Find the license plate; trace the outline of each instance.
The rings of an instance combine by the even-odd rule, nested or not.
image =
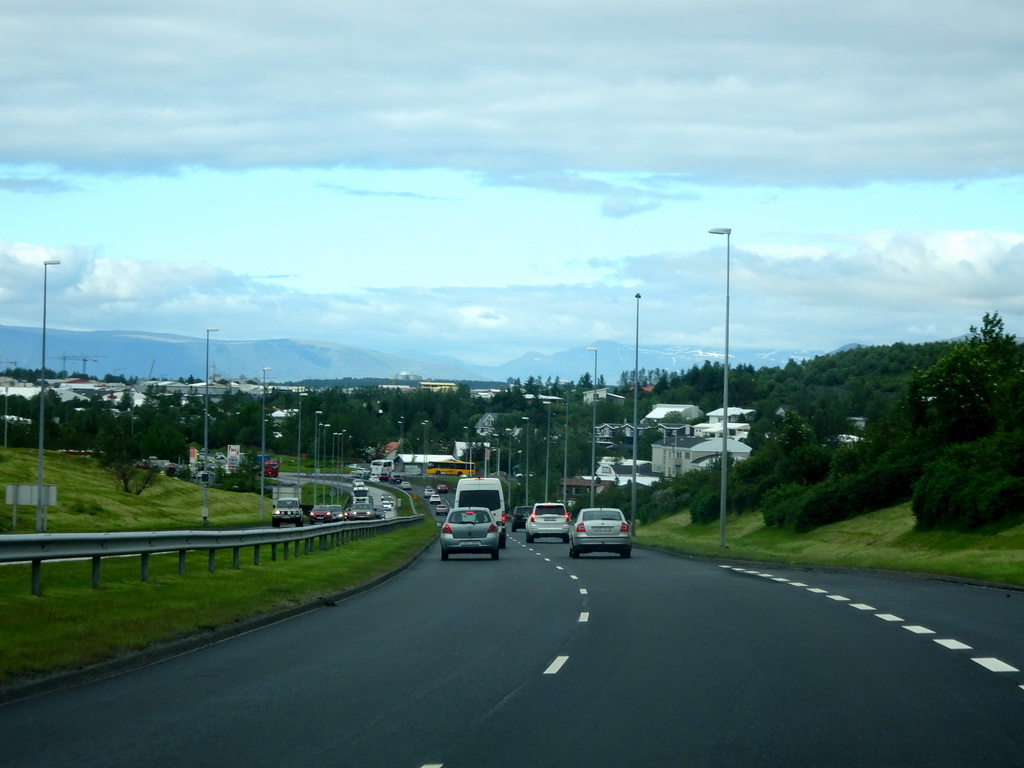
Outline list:
[[[609,526],[595,526],[590,530],[600,533],[609,532],[613,530],[613,528]]]
[[[460,546],[478,546],[479,542],[476,540],[464,540],[460,542]]]

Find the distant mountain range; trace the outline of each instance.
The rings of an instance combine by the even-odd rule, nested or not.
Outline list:
[[[210,370],[221,377],[259,379],[265,366],[272,368],[267,380],[290,381],[354,378],[401,379],[408,378],[501,383],[514,378],[524,380],[531,376],[574,381],[594,368],[594,356],[585,346],[598,347],[598,373],[609,385],[617,383],[623,371],[633,372],[635,348],[610,341],[599,341],[553,354],[527,354],[499,366],[478,366],[445,356],[392,354],[321,341],[289,339],[234,341],[217,338],[210,341]],[[101,378],[107,374],[150,379],[204,378],[206,339],[169,334],[126,331],[70,331],[47,328],[47,367]],[[39,368],[42,335],[39,328],[0,326],[0,367]],[[688,370],[691,366],[722,359],[721,351],[686,347],[643,347],[638,351],[640,369]],[[823,351],[792,350],[738,350],[730,350],[731,365],[748,364],[758,367],[784,366],[790,359],[800,360],[819,355]]]

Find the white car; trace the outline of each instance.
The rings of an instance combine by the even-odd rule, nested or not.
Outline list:
[[[526,522],[526,543],[532,543],[537,537],[557,537],[568,543],[570,539],[571,518],[564,505],[560,503],[551,502],[535,503],[531,513]]]
[[[620,557],[627,558],[631,557],[631,534],[630,527],[622,511],[617,508],[584,508],[578,513],[570,532],[570,557],[576,558],[587,552],[609,552],[618,553]]]

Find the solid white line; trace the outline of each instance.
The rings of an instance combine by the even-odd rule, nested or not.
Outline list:
[[[908,625],[903,627],[905,629],[913,633],[918,634],[936,634],[933,630],[917,625]]]
[[[588,594],[588,590],[585,588],[581,588],[580,587],[579,592],[582,595],[584,595]]]
[[[545,675],[554,675],[560,670],[567,660],[569,656],[557,656],[555,659],[544,672]]]
[[[988,657],[990,658],[972,658],[973,661],[993,672],[1019,672],[1018,669],[997,659]]]
[[[882,614],[876,614],[875,613],[876,617],[888,622],[901,622],[905,620],[901,618],[892,614]]]
[[[949,649],[954,650],[972,649],[970,646],[954,639],[934,639],[935,642]]]
[[[438,763],[434,764],[425,764],[420,768],[443,768],[443,764],[441,763]]]
[[[589,620],[589,612],[581,612],[579,618],[579,623],[587,623]]]

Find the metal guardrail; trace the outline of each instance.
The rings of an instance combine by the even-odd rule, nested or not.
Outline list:
[[[41,573],[43,561],[75,559],[92,559],[92,587],[99,588],[102,557],[141,556],[140,575],[142,581],[148,581],[149,555],[156,554],[178,553],[178,575],[184,575],[187,552],[208,551],[208,572],[215,572],[215,554],[221,550],[232,549],[232,569],[240,568],[240,549],[253,547],[253,565],[261,564],[261,547],[270,546],[270,561],[276,561],[279,546],[286,560],[293,551],[295,558],[318,550],[324,550],[356,540],[375,536],[422,522],[424,515],[417,515],[362,522],[349,521],[306,526],[288,529],[270,528],[227,530],[200,530],[71,534],[33,534],[0,536],[0,563],[27,562],[31,564],[31,591],[33,595],[41,595]]]

